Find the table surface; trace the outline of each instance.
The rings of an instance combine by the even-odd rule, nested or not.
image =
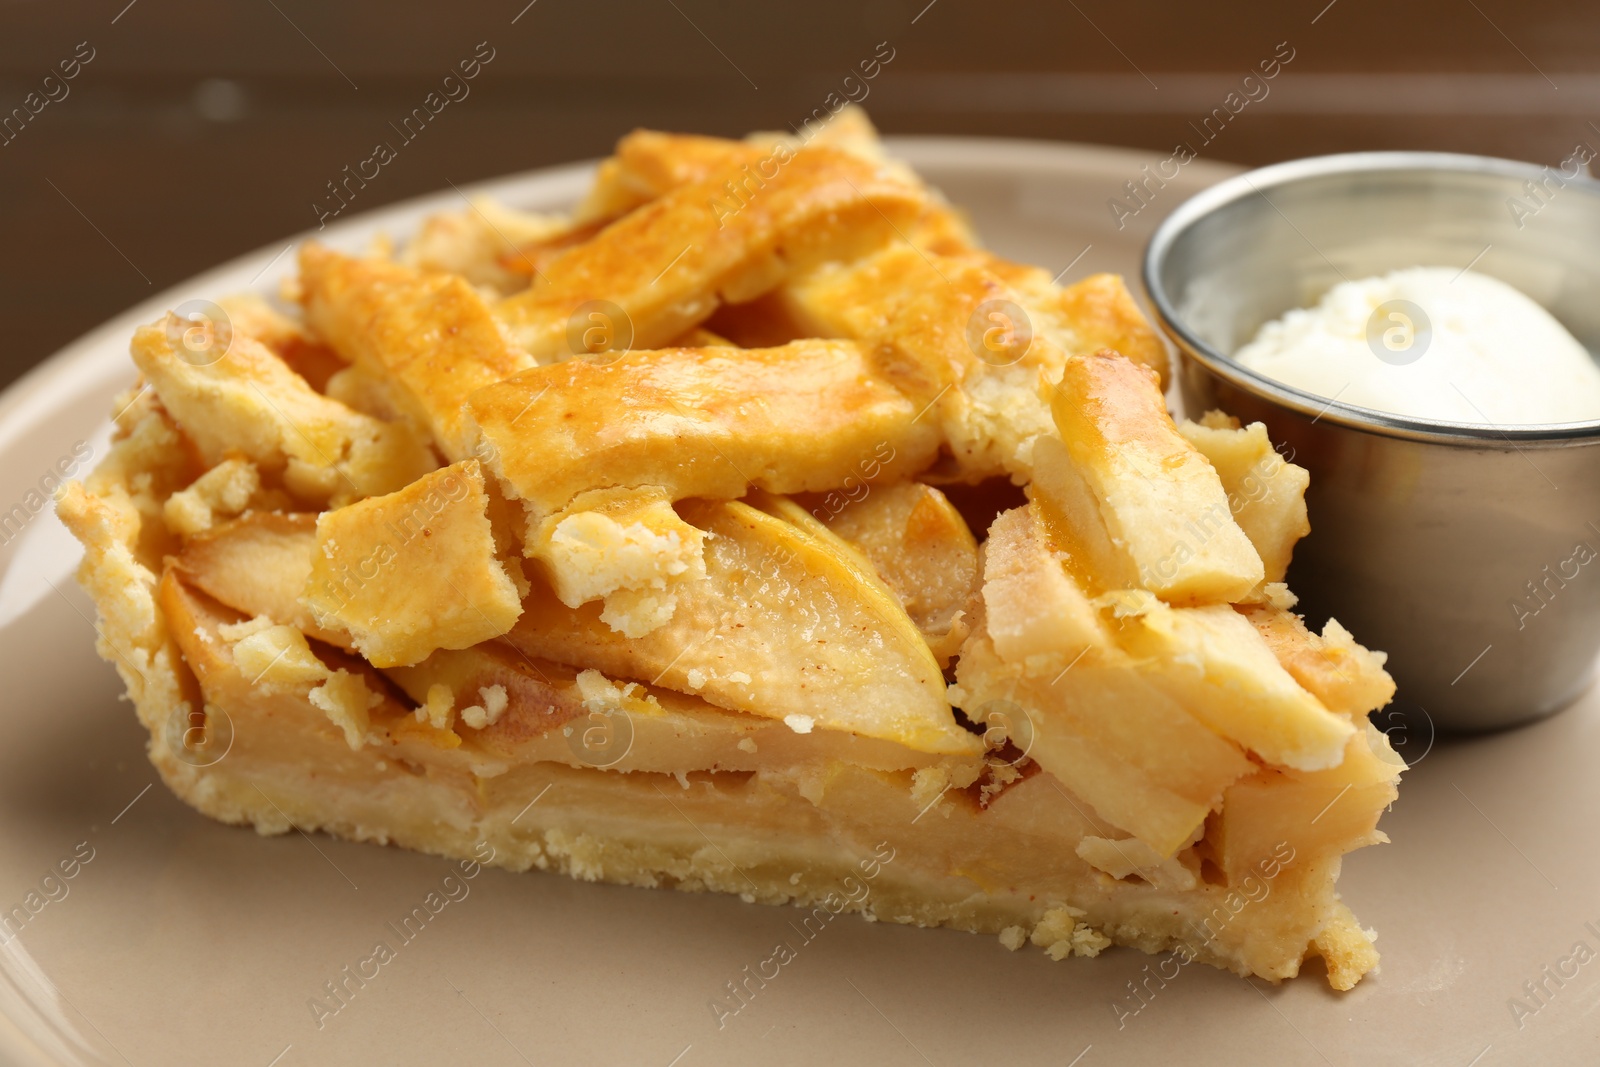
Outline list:
[[[16,1018],[55,1036],[58,1055],[137,1064],[420,1062],[726,1064],[1050,1062],[1060,1064],[1470,1064],[1594,1062],[1600,1041],[1600,966],[1600,854],[1592,846],[1592,814],[1600,804],[1600,692],[1540,724],[1498,735],[1449,742],[1420,722],[1394,740],[1413,765],[1383,826],[1394,842],[1350,856],[1339,887],[1361,920],[1379,930],[1383,969],[1344,996],[1328,990],[1315,970],[1278,988],[1202,967],[1186,968],[1133,1013],[1125,997],[1153,959],[1129,949],[1055,963],[1034,949],[1009,954],[993,938],[856,921],[837,923],[745,1011],[722,1028],[707,1007],[728,979],[771,952],[791,913],[717,897],[583,884],[555,876],[491,871],[332,1019],[319,1026],[307,1004],[448,873],[438,858],[296,833],[269,839],[207,821],[166,792],[143,757],[143,735],[110,669],[92,656],[91,605],[69,582],[73,544],[46,513],[0,554],[0,682],[8,696],[0,758],[0,907],[26,900],[55,865],[90,854],[19,935],[0,944],[0,1050]],[[1055,268],[1129,271],[1160,207],[1115,230],[1099,198],[1145,155],[989,142],[900,146],[961,205],[998,251]],[[83,436],[93,440],[114,387],[130,379],[125,336],[149,307],[134,309],[77,346],[69,359],[0,399],[0,499],[12,499]],[[288,268],[272,246],[173,295],[215,295]],[[512,203],[546,208],[574,195],[583,176],[571,171],[505,187]],[[377,228],[404,234],[420,208],[399,208],[387,218],[355,219],[333,242],[353,249]],[[1172,201],[1227,172],[1201,160],[1185,170]]]

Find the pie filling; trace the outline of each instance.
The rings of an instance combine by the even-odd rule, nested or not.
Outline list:
[[[1374,841],[1403,765],[1366,717],[1394,694],[1382,661],[1336,623],[1308,632],[1282,579],[1306,521],[1306,473],[1275,453],[1263,429],[1217,413],[1175,424],[1163,402],[1166,352],[1117,277],[1097,274],[1069,286],[980,249],[957,211],[882,151],[864,115],[850,108],[806,141],[766,134],[735,141],[640,132],[625,137],[572,217],[535,216],[488,204],[431,219],[405,248],[354,256],[306,245],[289,315],[256,298],[229,299],[213,320],[165,319],[134,334],[141,384],[118,404],[114,449],[93,475],[60,491],[59,513],[87,549],[80,576],[101,612],[100,652],[121,671],[167,785],[204,814],[269,833],[314,829],[466,859],[492,844],[496,863],[624,884],[722,892],[803,909],[994,934],[1010,949],[1031,941],[1059,959],[1129,944],[1277,981],[1319,956],[1335,989],[1348,989],[1378,962],[1371,940],[1334,890],[1343,854]]]

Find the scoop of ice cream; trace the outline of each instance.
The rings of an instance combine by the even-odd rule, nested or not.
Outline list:
[[[1389,413],[1441,421],[1503,425],[1574,422],[1600,418],[1600,364],[1546,309],[1506,283],[1475,272],[1443,267],[1417,267],[1335,285],[1313,308],[1293,310],[1266,325],[1234,355],[1238,362],[1277,381],[1326,398]]]

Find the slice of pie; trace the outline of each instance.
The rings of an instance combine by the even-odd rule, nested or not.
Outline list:
[[[227,302],[227,323],[166,318],[132,337],[142,384],[119,403],[113,452],[93,475],[60,491],[59,512],[87,550],[80,577],[100,608],[100,651],[119,668],[150,737],[150,758],[174,792],[211,817],[277,834],[294,827],[469,859],[490,843],[497,863],[637,886],[666,886],[994,934],[1011,949],[1030,941],[1060,959],[1123,944],[1278,980],[1319,956],[1334,987],[1346,990],[1377,964],[1371,941],[1334,890],[1343,854],[1373,841],[1403,765],[1366,717],[1394,693],[1382,661],[1332,621],[1320,636],[1304,627],[1282,580],[1294,542],[1306,533],[1305,472],[1277,456],[1263,430],[1215,413],[1175,425],[1162,400],[1167,355],[1118,277],[1095,275],[1068,286],[979,248],[958,213],[883,152],[863,115],[850,110],[806,141],[763,134],[742,142],[641,132],[625,137],[573,217],[529,216],[490,204],[430,220],[402,253],[355,257],[307,243],[288,315],[253,297]]]

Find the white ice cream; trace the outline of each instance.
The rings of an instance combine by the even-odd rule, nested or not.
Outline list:
[[[1401,415],[1455,422],[1505,425],[1572,422],[1600,418],[1600,366],[1585,348],[1539,304],[1498,279],[1455,268],[1421,267],[1338,284],[1313,308],[1294,310],[1266,325],[1234,355],[1240,363],[1282,383],[1340,402]],[[1412,307],[1381,307],[1392,301],[1407,301]]]

